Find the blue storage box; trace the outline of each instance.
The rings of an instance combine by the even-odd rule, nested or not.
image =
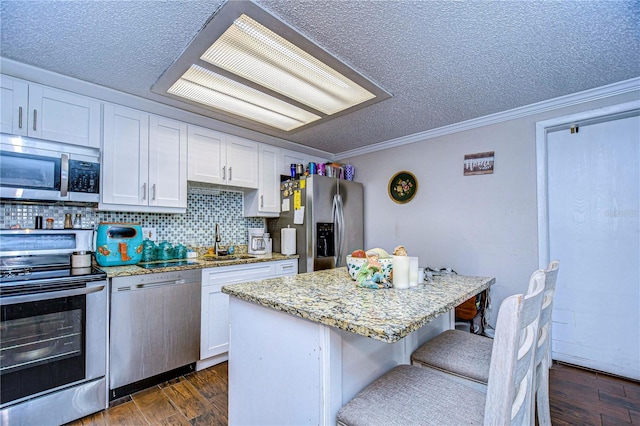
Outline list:
[[[141,261],[142,253],[142,243],[143,239],[141,227],[139,223],[113,223],[101,222],[98,226],[96,234],[96,247],[95,254],[97,263],[101,266],[114,266],[136,264]]]

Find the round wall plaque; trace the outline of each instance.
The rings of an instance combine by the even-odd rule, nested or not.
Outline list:
[[[403,204],[408,202],[414,198],[418,188],[418,184],[414,175],[407,171],[402,171],[397,173],[390,179],[388,188],[389,196],[394,202]]]

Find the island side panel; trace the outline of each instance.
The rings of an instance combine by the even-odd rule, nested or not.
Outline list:
[[[229,363],[229,425],[307,425],[325,423],[322,415],[325,387],[331,378],[323,375],[331,370],[323,370],[323,363],[327,361],[322,351],[327,337],[325,326],[238,299],[230,296],[229,310],[230,332]]]
[[[411,353],[421,344],[448,328],[450,314],[443,314],[397,343],[388,343],[316,323],[285,313],[230,297],[229,402],[229,425],[301,425],[334,424],[337,411],[367,385],[397,365],[409,363]]]

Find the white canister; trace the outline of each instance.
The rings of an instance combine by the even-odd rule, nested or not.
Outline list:
[[[288,227],[289,228],[281,228],[281,253],[284,255],[292,255],[296,254],[296,229]]]
[[[418,285],[419,279],[419,258],[417,257],[409,257],[410,261],[409,274],[409,282],[411,287],[414,287]]]
[[[71,268],[90,268],[92,263],[91,252],[80,251],[78,252],[73,252],[71,255]]]
[[[392,282],[394,288],[401,289],[405,289],[409,288],[410,258],[406,256],[393,256],[392,263],[393,278]]]

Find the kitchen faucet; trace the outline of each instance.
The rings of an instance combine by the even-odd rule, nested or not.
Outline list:
[[[221,239],[219,231],[219,226],[217,223],[215,226],[215,238],[214,247],[215,255],[218,255],[219,251],[219,244],[221,241]]]

